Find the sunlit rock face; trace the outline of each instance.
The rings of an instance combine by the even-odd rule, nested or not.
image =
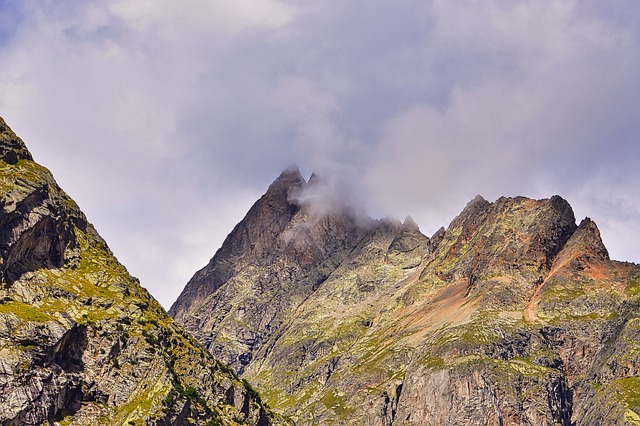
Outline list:
[[[570,204],[559,196],[538,200],[521,197],[501,198],[491,203],[478,195],[453,221],[430,238],[422,234],[410,217],[404,221],[368,219],[358,208],[331,193],[316,176],[307,183],[295,167],[280,175],[231,233],[207,266],[197,272],[169,312],[212,352],[252,382],[270,406],[295,419],[298,424],[443,425],[561,425],[626,424],[640,421],[639,320],[640,266],[610,260],[595,223],[588,218],[577,224]]]
[[[114,257],[105,243],[77,206],[58,186],[49,171],[34,162],[21,139],[0,118],[0,424],[8,425],[74,424],[79,425],[108,424],[169,425],[192,424],[272,424],[282,421],[265,407],[253,389],[220,363],[169,317],[163,309]]]

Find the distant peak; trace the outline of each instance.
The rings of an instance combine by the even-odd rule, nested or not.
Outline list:
[[[320,182],[321,182],[321,178],[314,172],[313,172],[310,177],[308,181],[308,183],[309,185],[316,184]]]
[[[295,164],[291,164],[283,170],[279,177],[279,178],[283,177],[292,176],[297,178],[298,177],[302,178],[302,176],[298,166]]]
[[[585,217],[581,222],[579,225],[579,228],[590,228],[595,227],[597,230],[597,226],[590,217]]]
[[[269,187],[268,192],[270,191],[283,190],[281,189],[287,190],[293,187],[298,187],[304,185],[305,181],[303,177],[300,172],[299,168],[295,165],[290,165],[283,171]]]
[[[558,195],[553,195],[549,200],[550,203],[552,207],[553,207],[557,210],[570,210],[572,215],[573,215],[573,211],[571,206],[569,202],[565,199],[562,197]]]
[[[486,199],[480,195],[479,194],[475,196],[468,204],[469,205],[480,203],[488,203]]]
[[[476,215],[486,210],[492,204],[480,195],[476,195],[473,199],[468,202],[463,210],[462,215],[468,216],[469,215]]]
[[[419,231],[419,227],[412,217],[409,214],[405,219],[403,223],[404,228],[414,231]]]
[[[562,221],[566,222],[568,224],[572,224],[572,226],[575,230],[575,225],[576,219],[572,208],[569,202],[560,196],[558,195],[554,195],[549,199],[549,203],[552,209],[558,214]]]
[[[394,228],[398,228],[402,226],[402,222],[396,218],[392,216],[386,216],[379,221],[380,224],[390,227]]]
[[[469,220],[477,220],[479,216],[489,208],[491,204],[480,195],[476,195],[473,199],[468,202],[463,210],[453,221],[449,226],[455,227]]]
[[[593,254],[602,259],[609,259],[609,254],[601,238],[600,232],[595,222],[588,217],[585,217],[581,222],[577,229],[576,234],[580,235]]]

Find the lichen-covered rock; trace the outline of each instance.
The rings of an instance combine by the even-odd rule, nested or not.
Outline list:
[[[0,396],[0,423],[4,425],[93,424],[121,425],[242,424],[265,425],[283,421],[269,410],[251,387],[218,361],[167,315],[161,307],[116,260],[105,243],[72,200],[58,187],[49,171],[35,163],[21,140],[0,120]]]
[[[365,220],[352,209],[333,208],[310,197],[291,197],[316,182],[306,183],[295,169],[284,173],[235,228],[210,263],[193,278],[170,312],[206,344],[212,353],[233,363],[269,403],[301,424],[440,425],[547,425],[640,424],[640,266],[610,260],[595,223],[585,218],[578,227],[571,206],[559,196],[538,200],[502,197],[491,204],[478,195],[446,229],[441,229],[430,239],[420,233],[413,221]]]

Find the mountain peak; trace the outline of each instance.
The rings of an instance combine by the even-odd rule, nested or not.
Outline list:
[[[418,225],[410,215],[408,215],[405,219],[403,223],[403,226],[408,229],[411,230],[415,231],[419,231],[419,227]]]
[[[32,157],[25,144],[11,129],[6,123],[2,117],[0,117],[0,159],[9,164],[16,164],[21,159],[32,160]]]
[[[306,183],[297,165],[293,164],[283,170],[279,176],[275,180],[270,186],[279,185],[286,185]]]
[[[308,183],[310,185],[318,183],[320,181],[320,177],[314,172],[313,172],[310,177]]]
[[[486,209],[490,204],[485,198],[478,194],[473,199],[468,202],[463,211],[463,215],[465,212],[470,213],[480,211]]]
[[[588,217],[585,217],[581,222],[574,234],[572,238],[580,248],[579,251],[593,258],[604,260],[608,260],[609,256],[608,252],[601,238],[600,232],[595,222]]]
[[[271,183],[263,197],[266,200],[271,200],[282,206],[288,205],[291,198],[295,198],[295,193],[303,188],[306,184],[306,182],[296,165],[290,165]]]
[[[452,229],[460,226],[467,227],[473,223],[481,220],[483,213],[492,205],[480,195],[476,195],[473,199],[468,202],[460,214],[450,223],[449,228]]]
[[[263,256],[268,256],[276,245],[281,235],[287,227],[292,218],[300,208],[297,198],[299,194],[307,184],[296,165],[290,165],[274,180],[262,197],[255,202],[244,217],[227,236],[222,245],[207,265],[194,275],[169,311],[172,316],[180,321],[186,321],[185,315],[189,315],[189,311],[195,303],[199,303],[206,297],[214,292],[235,273],[234,269],[239,257],[259,259]]]
[[[557,212],[566,220],[570,222],[575,222],[575,216],[572,208],[569,202],[565,199],[558,195],[554,195],[549,199],[549,203],[552,208]]]

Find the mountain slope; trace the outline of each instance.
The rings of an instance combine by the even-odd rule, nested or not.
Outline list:
[[[24,144],[0,118],[0,330],[0,421],[3,425],[86,424],[271,424],[275,418],[251,388],[215,359],[167,315],[161,307],[116,260],[105,243],[72,200],[58,187],[49,171],[35,163]]]
[[[315,184],[305,182],[296,167],[283,172],[231,233],[208,265],[195,274],[169,312],[174,318],[197,336],[218,357],[241,373],[256,351],[263,346],[265,339],[284,324],[295,310],[347,256],[363,237],[372,223],[368,218],[362,221],[344,206],[333,212],[316,211],[311,205],[302,205],[295,199],[307,191],[312,191]]]
[[[306,183],[295,169],[283,174],[233,231],[209,264],[196,274],[170,312],[215,353],[230,362],[252,381],[270,404],[304,424],[438,425],[491,424],[565,425],[624,424],[640,421],[639,376],[639,265],[611,261],[594,222],[586,218],[577,226],[571,206],[557,195],[549,199],[501,198],[492,204],[477,196],[449,226],[429,238],[421,234],[412,221],[368,220],[350,209],[331,207],[327,200],[304,196],[312,182]],[[284,207],[277,226],[264,233],[260,212],[273,203]],[[224,266],[228,274],[214,282],[209,277]],[[232,243],[252,230],[257,234],[248,237],[244,246]],[[245,343],[231,348],[223,343],[237,339]],[[296,177],[285,179],[280,192],[272,191],[287,175]]]

